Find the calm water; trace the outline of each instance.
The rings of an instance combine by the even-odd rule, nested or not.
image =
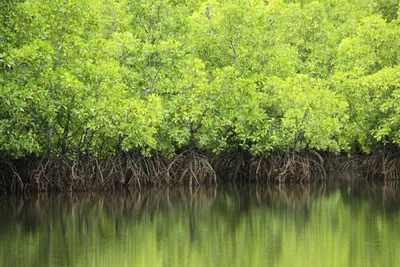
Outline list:
[[[400,194],[396,184],[359,183],[348,184],[282,185],[236,186],[192,189],[184,188],[146,190],[113,194],[55,195],[41,195],[18,198],[14,197],[0,197],[0,266],[145,266],[347,266],[400,266]]]

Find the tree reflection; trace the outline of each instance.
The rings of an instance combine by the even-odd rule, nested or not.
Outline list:
[[[17,197],[4,197],[0,202],[0,266],[113,266],[120,266],[126,264],[137,266],[254,266],[300,264],[312,259],[323,265],[330,261],[337,262],[339,266],[360,265],[367,259],[372,262],[399,263],[400,257],[392,255],[400,236],[399,194],[397,183],[343,182],[336,180],[329,183],[289,184],[226,185],[218,187],[199,187],[147,188],[135,191],[122,191],[106,194],[41,195]]]

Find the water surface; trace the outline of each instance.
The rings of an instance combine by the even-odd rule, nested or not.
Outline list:
[[[144,189],[137,191],[108,194],[41,195],[18,197],[0,197],[0,266],[108,266],[266,266],[400,266],[400,196],[396,184],[353,182],[342,183],[297,185],[220,186],[216,188],[203,188]]]

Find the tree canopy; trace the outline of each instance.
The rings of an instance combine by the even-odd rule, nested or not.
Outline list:
[[[313,150],[336,152],[370,151],[388,146],[400,147],[400,28],[398,0],[323,0],[315,1],[291,0],[229,0],[225,1],[125,0],[4,0],[0,5],[0,156],[8,158],[37,157],[61,155],[74,159],[87,154],[101,159],[122,151],[138,151],[145,156],[156,150],[168,156],[192,147],[216,154],[245,149],[254,155],[267,155],[275,152]]]

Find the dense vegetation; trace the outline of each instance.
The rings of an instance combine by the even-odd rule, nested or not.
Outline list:
[[[400,29],[399,0],[323,0],[317,1],[247,0],[209,1],[139,0],[4,0],[0,4],[0,152],[3,169],[8,166],[17,177],[18,162],[22,159],[40,162],[30,169],[29,179],[39,184],[48,181],[61,172],[77,181],[84,177],[78,170],[86,160],[103,184],[118,171],[115,165],[127,171],[117,181],[124,183],[127,176],[135,177],[135,169],[168,169],[205,170],[203,174],[211,182],[216,176],[204,155],[234,155],[239,153],[257,157],[312,151],[340,153],[369,153],[400,147],[400,141]],[[148,177],[134,183],[149,182],[156,176],[147,170],[136,175]],[[179,176],[170,175],[176,182],[182,182],[188,173],[183,170]],[[18,182],[9,180],[9,173],[3,172],[1,184]],[[119,160],[108,166],[103,160]],[[189,174],[191,183],[199,177]],[[17,178],[20,187],[26,181]]]

